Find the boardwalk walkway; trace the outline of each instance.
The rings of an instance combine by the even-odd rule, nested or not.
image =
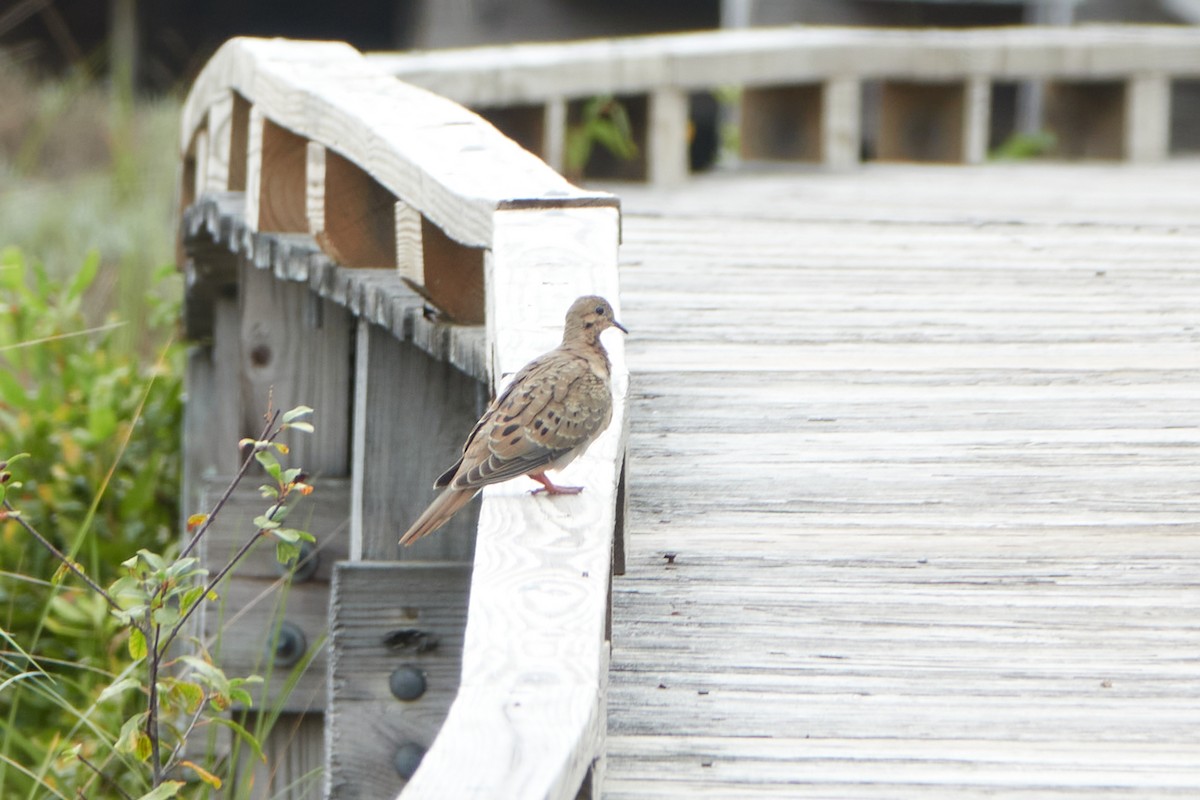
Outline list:
[[[777,173],[695,180],[672,192],[620,187],[625,211],[622,280],[634,388],[629,573],[616,580],[606,799],[787,797],[1196,797],[1200,792],[1200,164],[1175,162],[1164,166],[871,167],[851,174]]]

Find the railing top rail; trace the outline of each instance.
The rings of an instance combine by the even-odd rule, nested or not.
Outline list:
[[[500,208],[616,206],[613,195],[579,189],[475,115],[450,100],[393,79],[344,43],[234,38],[221,47],[198,76],[185,103],[181,120],[184,151],[210,107],[232,91],[252,100],[275,123],[345,156],[464,245],[483,247],[491,245],[492,214]]]
[[[801,26],[746,29],[404,53],[371,53],[367,60],[394,75],[464,103],[482,105],[527,102],[611,92],[645,92],[662,85],[696,90],[728,85],[760,85],[790,81],[818,80],[835,75],[951,79],[971,75],[986,75],[1001,79],[1120,76],[1149,69],[1182,76],[1200,76],[1200,27],[1085,25],[1066,27],[1007,27],[964,29],[882,29]]]

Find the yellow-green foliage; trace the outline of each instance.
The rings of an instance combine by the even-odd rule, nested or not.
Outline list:
[[[70,554],[102,586],[118,577],[121,563],[142,546],[162,552],[173,544],[178,515],[181,406],[179,348],[164,348],[156,359],[144,360],[132,349],[112,347],[123,324],[113,313],[96,318],[82,309],[98,273],[99,259],[95,254],[68,280],[53,280],[42,267],[12,247],[0,250],[0,457],[25,452],[30,454],[11,469],[24,486],[7,498],[60,549]],[[73,710],[89,708],[129,661],[126,644],[117,634],[120,626],[99,598],[79,589],[70,577],[51,587],[59,563],[11,520],[0,522],[0,627],[56,679],[34,677],[9,685],[0,695],[0,757],[0,797],[25,797],[29,780],[3,761],[39,765],[55,741],[80,724]],[[127,718],[132,695],[102,704],[117,721]],[[0,681],[31,666],[16,656],[4,660]]]

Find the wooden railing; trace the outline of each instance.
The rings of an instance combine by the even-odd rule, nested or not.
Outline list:
[[[303,403],[316,407],[316,439],[292,441],[292,460],[316,474],[312,523],[325,559],[307,583],[293,582],[283,620],[303,653],[329,629],[328,656],[293,696],[263,695],[297,714],[325,710],[324,796],[347,797],[464,798],[571,798],[602,773],[608,648],[605,634],[615,527],[621,526],[628,378],[619,337],[606,340],[614,368],[614,422],[564,478],[587,487],[582,494],[542,503],[517,482],[485,489],[480,509],[403,552],[395,540],[431,498],[430,482],[453,459],[488,394],[530,358],[559,342],[564,312],[574,297],[595,292],[618,304],[617,260],[619,209],[612,195],[579,190],[462,106],[386,75],[345,44],[233,39],[219,50],[194,84],[182,113],[182,235],[188,285],[184,322],[195,345],[189,354],[185,505],[195,511],[235,467],[237,439],[257,433],[268,396],[278,408]],[[230,672],[249,671],[271,635],[271,616],[252,614],[223,630]],[[308,758],[284,757],[265,797],[308,770],[320,749],[320,724],[281,724],[272,753],[289,741]],[[237,604],[268,590],[275,577],[267,559],[225,592]],[[206,548],[211,560],[228,552],[229,522]],[[253,508],[253,493],[235,497],[234,508]],[[207,634],[222,624],[209,614]]]
[[[1171,80],[1200,78],[1200,27],[1098,26],[1034,28],[1028,27],[958,30],[918,30],[801,27],[756,29],[416,53],[369,54],[372,63],[399,77],[479,110],[561,170],[564,165],[563,141],[574,109],[579,100],[608,93],[626,100],[645,159],[644,176],[653,183],[679,182],[688,172],[688,92],[740,87],[741,149],[745,158],[811,161],[842,169],[859,163],[863,150],[863,87],[877,84],[880,95],[873,143],[878,159],[979,163],[986,159],[995,85],[1029,80],[1046,82],[1045,121],[1057,136],[1059,156],[1154,161],[1168,157]]]

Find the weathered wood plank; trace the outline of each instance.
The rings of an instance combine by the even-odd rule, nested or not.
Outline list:
[[[445,561],[468,562],[473,558],[479,503],[473,503],[454,517],[438,535],[427,537],[410,547],[399,548],[398,538],[434,498],[433,480],[459,457],[464,439],[485,407],[487,396],[483,386],[445,362],[436,361],[410,343],[398,342],[379,327],[367,325],[359,334],[357,385],[362,394],[361,439],[354,444],[362,456],[356,470],[362,485],[362,521],[360,551],[362,559],[380,561]]]
[[[606,339],[614,374],[614,413],[611,427],[563,475],[563,480],[587,487],[580,495],[532,498],[521,480],[487,487],[483,494],[464,650],[462,685],[442,731],[404,794],[407,798],[484,797],[574,798],[589,768],[602,751],[608,647],[605,632],[617,484],[624,451],[624,420],[628,378],[620,339]],[[531,358],[553,346],[561,336],[562,315],[576,296],[590,292],[606,295],[619,312],[616,277],[617,213],[611,209],[506,210],[496,214],[494,243],[486,264],[489,341],[493,343],[494,373],[499,384]],[[475,765],[469,773],[461,768],[465,758]]]
[[[1200,655],[1192,611],[1200,597],[1195,413],[1200,394],[1195,308],[1200,218],[1194,165],[1173,176],[1155,169],[989,168],[869,168],[856,175],[739,178],[627,197],[622,258],[630,363],[639,376],[632,395],[630,541],[626,575],[615,581],[612,656],[606,798],[733,797],[1186,797],[1200,789],[1200,696],[1190,666]]]
[[[490,245],[492,212],[510,202],[548,206],[615,205],[615,197],[577,189],[471,112],[451,101],[393,79],[346,45],[329,42],[297,42],[236,38],[223,45],[198,76],[185,103],[182,126],[187,132],[184,148],[208,108],[232,90],[251,101],[258,116],[302,139],[336,149],[390,192],[415,207],[458,242],[477,248]],[[255,166],[255,122],[251,120],[251,167]]]
[[[470,573],[470,564],[407,564],[362,562],[338,564],[330,613],[332,659],[330,666],[331,705],[328,732],[329,755],[325,796],[332,799],[381,800],[394,798],[407,782],[397,769],[398,762],[417,759],[431,744],[458,690]],[[396,670],[419,671],[424,690],[413,699],[398,699],[389,687]]]

